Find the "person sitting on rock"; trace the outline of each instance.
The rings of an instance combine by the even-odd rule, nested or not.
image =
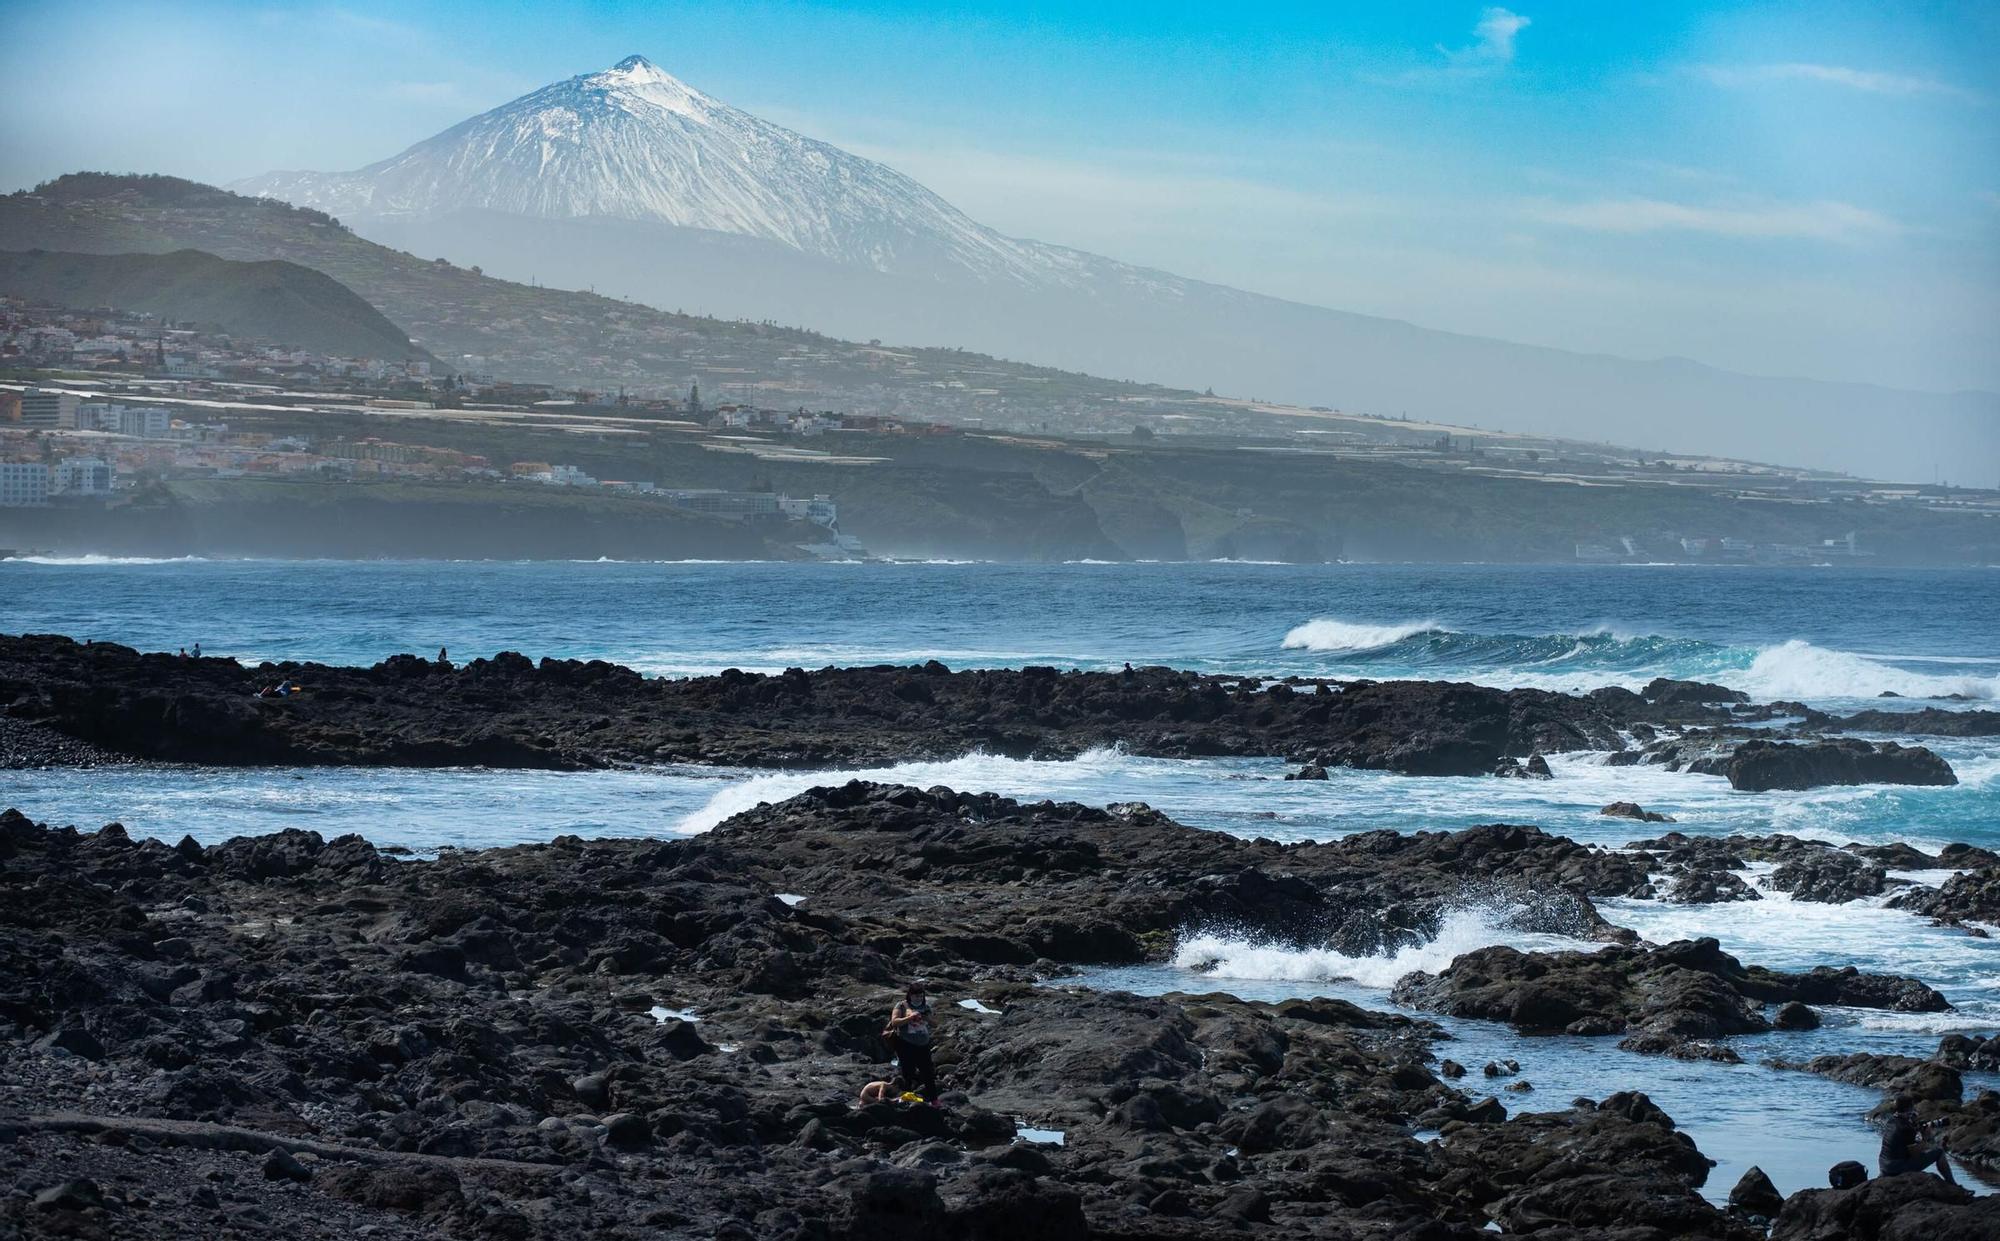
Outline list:
[[[1922,1140],[1930,1126],[1919,1120],[1915,1111],[1915,1099],[1907,1094],[1899,1094],[1894,1101],[1894,1109],[1883,1125],[1879,1162],[1880,1176],[1888,1176],[1934,1168],[1945,1183],[1956,1184],[1946,1153],[1941,1145],[1929,1145]]]
[[[859,1105],[864,1107],[873,1104],[893,1101],[900,1092],[892,1081],[878,1080],[864,1084],[859,1095]]]
[[[927,1100],[933,1099],[936,1091],[936,1070],[933,1062],[930,1011],[923,982],[909,983],[903,999],[896,1003],[883,1034],[896,1058],[899,1078],[907,1088],[920,1094]]]

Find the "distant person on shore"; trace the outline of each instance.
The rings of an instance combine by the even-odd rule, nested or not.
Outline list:
[[[876,1080],[863,1085],[859,1095],[859,1105],[864,1107],[873,1104],[893,1101],[900,1092],[892,1081]]]
[[[198,641],[193,645],[192,652],[193,659],[201,659],[201,646]]]
[[[913,981],[907,988],[903,998],[894,1005],[884,1036],[896,1057],[899,1077],[907,1088],[920,1094],[928,1101],[934,1100],[936,1089],[936,1074],[932,1048],[933,1032],[930,1021],[930,1010],[923,983]]]
[[[1934,1168],[1946,1183],[1957,1184],[1942,1144],[1932,1145],[1924,1141],[1930,1126],[1919,1120],[1915,1110],[1915,1099],[1907,1094],[1899,1094],[1894,1100],[1894,1110],[1883,1125],[1879,1162],[1879,1175],[1888,1176]]]
[[[447,649],[441,645],[438,653],[437,660],[438,664],[446,667],[450,666]]]

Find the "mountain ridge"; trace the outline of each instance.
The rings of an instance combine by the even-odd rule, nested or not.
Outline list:
[[[101,306],[155,314],[167,319],[218,325],[232,334],[342,356],[367,357],[396,362],[430,357],[376,307],[330,276],[306,266],[283,260],[230,260],[191,247],[164,253],[103,254],[42,249],[0,250],[0,292],[82,307]]]

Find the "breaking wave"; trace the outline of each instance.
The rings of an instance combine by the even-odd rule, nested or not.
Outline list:
[[[1632,633],[1604,625],[1574,633],[1526,634],[1465,632],[1429,619],[1386,624],[1360,623],[1322,616],[1293,628],[1283,638],[1282,649],[1315,655],[1320,670],[1382,678],[1460,677],[1495,685],[1573,689],[1620,683],[1635,688],[1656,677],[1718,681],[1762,699],[1872,699],[1886,692],[1913,699],[1957,697],[1985,700],[2000,698],[2000,676],[1985,672],[1936,671],[1921,666],[1955,662],[1933,658],[1869,655],[1826,648],[1796,639],[1772,645],[1730,645],[1701,639]]]
[[[1502,943],[1526,949],[1594,949],[1602,945],[1554,934],[1523,932],[1506,912],[1489,906],[1454,909],[1445,915],[1434,938],[1420,945],[1406,946],[1385,954],[1352,955],[1329,949],[1296,948],[1267,941],[1210,932],[1194,933],[1180,940],[1172,961],[1177,968],[1221,978],[1306,982],[1350,981],[1366,987],[1386,990],[1413,971],[1436,972],[1449,966],[1459,955]]]
[[[1285,635],[1283,648],[1321,652],[1351,652],[1375,650],[1393,646],[1420,635],[1449,633],[1435,619],[1386,624],[1353,623],[1332,618],[1317,618],[1294,628]]]
[[[1879,658],[1819,647],[1803,641],[1793,640],[1757,651],[1748,668],[1731,684],[1761,698],[1874,697],[1886,691],[1913,698],[1959,696],[1988,700],[2000,695],[2000,676],[1934,674],[1902,668]]]

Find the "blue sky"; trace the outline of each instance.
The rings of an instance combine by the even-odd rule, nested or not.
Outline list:
[[[358,167],[539,85],[638,53],[728,102],[895,165],[997,228],[1282,296],[1483,335],[1639,357],[1682,355],[1746,371],[1862,380],[1934,390],[2000,385],[2000,4],[1593,3],[1302,5],[614,4],[134,4],[0,0],[0,78],[10,85],[0,124],[0,191],[79,168],[166,171],[218,182],[275,168]]]

